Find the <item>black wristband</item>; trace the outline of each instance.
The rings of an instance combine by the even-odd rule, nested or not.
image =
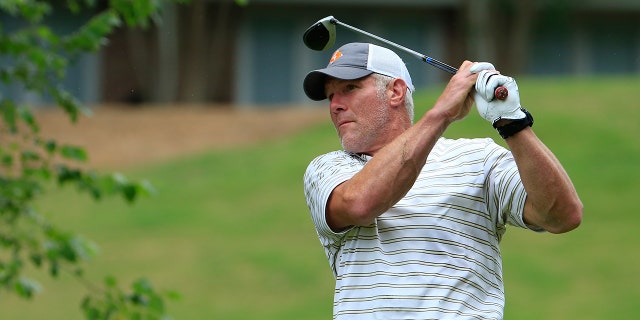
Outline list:
[[[532,115],[525,109],[521,108],[525,115],[525,118],[521,119],[514,120],[508,124],[498,127],[497,127],[494,122],[493,126],[498,132],[503,139],[505,139],[513,135],[527,127],[531,127],[534,122]]]

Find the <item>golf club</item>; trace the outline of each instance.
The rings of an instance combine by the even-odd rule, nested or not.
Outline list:
[[[336,35],[336,30],[335,26],[339,25],[352,31],[366,36],[403,51],[435,67],[452,74],[457,73],[458,69],[425,55],[360,29],[354,27],[339,21],[332,16],[327,16],[314,24],[307,29],[303,36],[303,41],[307,47],[313,50],[320,51],[328,49],[335,43]],[[505,100],[508,95],[508,91],[504,86],[500,86],[495,89],[494,96],[500,100]]]

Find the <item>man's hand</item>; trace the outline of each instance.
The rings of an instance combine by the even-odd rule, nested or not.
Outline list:
[[[473,90],[478,75],[477,72],[471,72],[471,68],[479,64],[468,61],[464,61],[453,76],[436,102],[426,115],[432,120],[435,118],[444,120],[443,132],[449,124],[462,119],[468,115],[474,103]],[[487,63],[484,67],[488,68],[493,68],[493,66]]]
[[[475,101],[478,111],[482,117],[493,124],[502,119],[508,119],[513,120],[526,118],[526,115],[521,110],[518,87],[514,79],[510,77],[501,75],[496,70],[481,70],[475,85],[476,92],[474,96]],[[509,94],[505,100],[501,100],[495,99],[494,93],[497,86],[503,86],[507,89]]]

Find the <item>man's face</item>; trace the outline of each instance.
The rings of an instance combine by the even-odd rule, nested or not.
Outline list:
[[[330,103],[330,112],[332,121],[341,140],[342,145],[345,151],[359,153],[372,154],[383,146],[387,142],[385,138],[386,125],[390,119],[390,112],[386,102],[387,100],[385,95],[380,96],[375,83],[374,77],[368,76],[354,80],[342,80],[331,78],[326,81],[325,90]]]

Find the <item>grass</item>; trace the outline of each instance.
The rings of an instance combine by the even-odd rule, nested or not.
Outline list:
[[[160,289],[180,291],[182,300],[169,303],[169,311],[177,319],[331,319],[333,279],[309,217],[302,191],[302,175],[309,161],[318,154],[339,148],[334,130],[328,122],[285,139],[261,145],[211,152],[129,171],[128,177],[150,179],[158,190],[157,197],[144,199],[130,207],[116,198],[94,203],[70,190],[52,192],[39,203],[40,210],[59,225],[96,240],[102,253],[87,265],[87,277],[98,282],[107,275],[116,275],[123,285],[145,275]],[[507,301],[506,319],[625,319],[640,314],[640,278],[636,275],[640,262],[637,249],[640,244],[636,229],[640,222],[635,200],[640,192],[640,142],[640,111],[637,101],[640,78],[519,79],[521,99],[535,118],[534,130],[555,153],[571,176],[585,205],[583,226],[565,235],[537,234],[510,228],[502,242]],[[0,292],[2,319],[81,319],[79,304],[86,288],[66,275],[53,282],[43,273],[33,273],[44,285],[45,291],[28,303]],[[453,125],[445,134],[450,137],[499,136],[473,111],[468,118]],[[416,98],[416,105],[429,106],[441,88],[420,91]],[[423,114],[426,108],[418,108],[416,114]]]

